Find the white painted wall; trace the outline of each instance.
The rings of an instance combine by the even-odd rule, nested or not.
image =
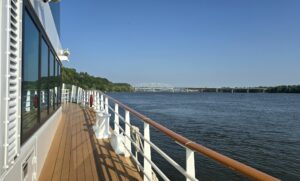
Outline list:
[[[2,124],[0,123],[1,124],[0,129],[0,163],[1,163],[0,166],[2,167],[4,161],[3,158],[4,157],[3,146],[2,147],[1,145],[3,145],[3,134],[4,130]],[[3,12],[4,14],[4,9],[1,9],[4,7],[3,4],[6,0],[1,0],[0,3],[0,27],[4,27],[2,23],[3,22],[2,19],[4,17]],[[3,57],[2,40],[3,28],[0,28],[0,63],[3,60],[2,55]],[[3,115],[3,111],[0,103],[0,120],[4,120],[3,119],[1,115]],[[1,63],[0,64],[0,81],[1,83],[2,71],[2,63]],[[2,95],[2,88],[3,90],[2,84],[0,84],[0,98]],[[1,176],[4,171],[1,167],[0,169],[0,174]]]
[[[60,39],[55,24],[50,7],[49,3],[45,3],[41,0],[30,0],[30,1],[38,16],[41,22],[44,27],[49,38],[58,55],[61,55],[61,52],[62,48]]]
[[[62,108],[61,108],[56,111],[56,113],[52,115],[42,127],[21,147],[21,152],[13,168],[10,169],[0,180],[11,181],[21,181],[22,179],[22,164],[30,153],[34,150],[36,154],[37,160],[36,170],[37,174],[37,178],[39,177],[45,161],[53,139],[61,119],[62,112]]]

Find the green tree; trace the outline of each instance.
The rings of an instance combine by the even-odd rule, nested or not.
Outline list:
[[[129,84],[125,83],[113,83],[107,79],[106,78],[96,77],[90,75],[86,72],[77,72],[76,69],[69,68],[63,67],[62,70],[62,77],[63,83],[68,84],[75,85],[83,88],[84,89],[97,89],[102,91],[111,92],[129,92],[133,91],[133,87]]]

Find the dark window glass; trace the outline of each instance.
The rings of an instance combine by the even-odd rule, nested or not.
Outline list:
[[[38,86],[39,54],[38,49],[39,51],[39,32],[36,27],[29,15],[25,10],[24,17],[24,25],[23,32],[24,30],[23,44],[24,48],[23,49],[23,57],[22,64],[23,62],[22,92],[22,101],[21,99],[22,105],[21,113],[22,119],[22,130],[21,128],[22,136],[22,143],[26,139],[38,124],[38,103],[39,105],[38,96]]]
[[[22,69],[22,82],[21,105],[21,142],[23,143],[43,124],[40,124],[48,119],[54,112],[54,110],[60,106],[61,88],[61,66],[58,61],[52,48],[50,48],[49,43],[45,38],[43,32],[39,30],[30,15],[34,16],[27,10],[26,4],[23,19],[23,46]]]
[[[61,67],[59,63],[57,63],[57,72],[56,70],[57,74],[57,78],[58,92],[57,96],[58,100],[57,101],[57,105],[60,106],[61,100],[61,83],[60,74],[61,68],[59,67]]]
[[[54,110],[54,90],[55,84],[54,67],[54,57],[52,53],[50,53],[49,65],[50,69],[48,70],[50,70],[49,77],[49,85],[48,83],[49,87],[49,113],[51,114]]]
[[[49,52],[48,47],[44,39],[42,39],[41,46],[41,70],[40,89],[40,115],[41,121],[43,121],[47,119],[48,115],[48,56]]]
[[[55,58],[54,63],[54,109],[58,108],[57,107],[57,101],[58,89],[57,74],[56,69],[57,71],[57,61]]]

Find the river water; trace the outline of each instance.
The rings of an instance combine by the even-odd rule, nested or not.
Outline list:
[[[110,93],[111,96],[130,106],[141,113],[153,119],[168,128],[184,136],[205,146],[283,180],[300,180],[300,94],[241,94],[219,93]],[[246,178],[241,176],[200,154],[195,154],[196,164],[196,175],[199,180],[246,180]],[[164,135],[152,128],[151,131],[151,140],[185,168],[185,149],[180,146]],[[184,177],[153,150],[153,159],[167,176],[172,180],[184,180]],[[132,117],[132,123],[138,125],[142,132],[142,123]]]

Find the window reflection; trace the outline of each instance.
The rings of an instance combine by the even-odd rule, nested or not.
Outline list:
[[[60,106],[61,82],[60,76],[61,72],[61,67],[58,59],[56,59],[55,54],[49,43],[42,32],[37,27],[31,18],[27,10],[25,10],[23,18],[23,48],[22,71],[22,76],[21,119],[21,142],[23,143],[42,125],[41,123],[45,122],[55,111]]]
[[[42,39],[41,46],[41,70],[40,89],[40,115],[41,121],[44,121],[48,116],[48,47],[44,39]]]
[[[61,84],[61,79],[60,75],[61,67],[59,63],[58,62],[57,69],[57,77],[58,91],[58,106],[60,106],[61,102],[61,86],[62,82]]]
[[[54,57],[52,53],[50,53],[49,65],[50,69],[49,80],[49,113],[51,114],[54,110],[54,89],[55,85],[54,72]]]
[[[39,47],[39,33],[35,25],[29,15],[25,11],[24,19],[25,23],[24,24],[24,38],[23,42],[24,44],[23,69],[22,92],[22,108],[21,112],[22,116],[22,136],[25,137],[29,134],[30,131],[34,129],[38,122],[38,107],[39,103],[38,98],[38,69],[39,51],[38,53]]]
[[[53,77],[54,81],[54,109],[58,108],[57,107],[57,97],[58,89],[57,84],[58,86],[57,79],[57,72],[56,74],[57,66],[57,62],[58,61],[54,60],[54,73]]]

